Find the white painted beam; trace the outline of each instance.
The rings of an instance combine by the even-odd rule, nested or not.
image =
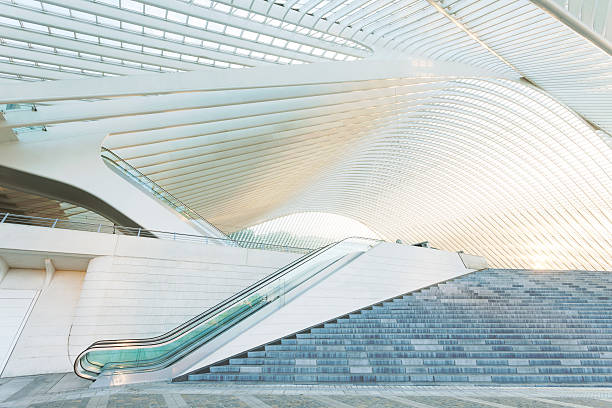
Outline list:
[[[389,89],[409,85],[413,93],[431,86],[426,83],[422,85],[418,82],[432,80],[428,79],[422,80],[407,78],[399,79],[346,82],[334,84],[316,84],[279,88],[265,88],[243,89],[231,92],[223,91],[213,91],[197,93],[162,95],[154,97],[133,97],[110,100],[95,101],[85,104],[80,103],[60,104],[56,106],[41,106],[35,111],[17,111],[8,113],[5,121],[0,121],[0,128],[7,127],[9,128],[88,120],[92,120],[123,116],[129,116],[176,111],[190,109],[199,109],[222,106],[239,105],[276,100],[288,100],[312,96],[331,95],[352,92],[372,90]]]
[[[0,103],[36,102],[75,99],[102,98],[106,97],[171,93],[237,89],[248,87],[274,87],[289,86],[397,78],[432,78],[441,77],[448,78],[469,77],[492,78],[504,77],[510,79],[514,77],[480,69],[457,63],[443,63],[421,58],[396,60],[368,60],[348,62],[326,62],[304,65],[259,67],[246,70],[215,70],[206,75],[198,72],[172,73],[164,74],[163,80],[157,75],[132,76],[128,78],[106,78],[102,81],[97,80],[57,83],[7,85],[0,96]]]
[[[151,130],[184,125],[219,121],[248,116],[260,116],[292,111],[299,117],[304,110],[322,107],[326,109],[346,109],[350,105],[365,107],[385,103],[385,99],[393,100],[398,94],[411,93],[410,89],[402,89],[385,88],[366,91],[358,91],[328,95],[312,96],[282,100],[269,100],[244,106],[240,105],[214,106],[208,108],[172,111],[139,116],[116,117],[89,122],[85,124],[78,122],[66,123],[47,128],[48,138],[63,138],[81,134],[85,131],[92,133],[120,133]]]

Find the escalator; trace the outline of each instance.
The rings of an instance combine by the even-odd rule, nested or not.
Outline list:
[[[228,334],[228,330],[249,318],[256,324],[256,316],[269,314],[274,305],[279,306],[298,293],[298,288],[306,286],[324,271],[335,271],[362,254],[377,245],[380,241],[362,238],[349,238],[312,251],[197,316],[168,332],[156,337],[140,339],[108,340],[95,342],[78,356],[74,363],[74,371],[80,377],[92,380],[96,380],[103,376],[107,378],[123,378],[122,382],[130,382],[126,378],[130,376],[137,376],[139,381],[170,379],[177,375],[177,371],[171,369],[173,365],[188,360],[191,354],[222,335]]]

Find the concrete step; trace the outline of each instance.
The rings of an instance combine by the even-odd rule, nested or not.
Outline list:
[[[523,384],[612,386],[612,274],[592,272],[545,272],[486,270],[478,272],[370,307],[267,346],[262,350],[249,352],[224,364],[210,367],[209,371],[190,375],[190,381],[214,381],[310,383],[377,383],[518,385]]]
[[[472,384],[476,385],[491,384],[542,384],[567,385],[600,385],[612,383],[612,376],[600,375],[464,375],[436,375],[418,374],[414,375],[396,374],[265,374],[261,373],[229,374],[197,374],[188,376],[190,381],[221,381],[244,382],[293,383],[414,383]]]

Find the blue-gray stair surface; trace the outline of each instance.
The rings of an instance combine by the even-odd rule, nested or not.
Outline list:
[[[369,307],[325,324],[279,340],[260,349],[203,369],[188,376],[189,381],[217,381],[295,383],[375,383],[517,385],[573,385],[612,386],[612,272],[571,271],[553,272],[490,269],[477,272]]]

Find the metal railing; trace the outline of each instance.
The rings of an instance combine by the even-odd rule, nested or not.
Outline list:
[[[128,177],[128,179],[142,187],[156,198],[160,200],[188,219],[196,221],[202,221],[213,229],[221,236],[225,236],[225,234],[212,224],[207,221],[199,214],[173,195],[130,164],[115,153],[106,148],[101,147],[101,156],[104,161]]]
[[[8,112],[23,111],[37,111],[36,105],[27,103],[18,103],[16,104],[0,104],[0,114],[4,115]],[[41,125],[37,126],[31,126],[12,128],[12,131],[17,134],[28,132],[41,131],[45,131],[47,130],[45,125]]]
[[[63,229],[132,236],[154,238],[186,242],[205,244],[214,244],[239,247],[253,249],[257,249],[305,254],[310,252],[316,248],[307,248],[273,244],[263,242],[247,241],[237,241],[229,239],[163,231],[152,230],[143,228],[129,227],[108,224],[83,222],[57,218],[48,218],[6,213],[0,213],[0,224],[5,223],[17,224],[42,227]]]
[[[5,113],[9,111],[37,111],[36,106],[35,104],[23,103],[14,103],[12,104],[0,104],[0,112]]]

